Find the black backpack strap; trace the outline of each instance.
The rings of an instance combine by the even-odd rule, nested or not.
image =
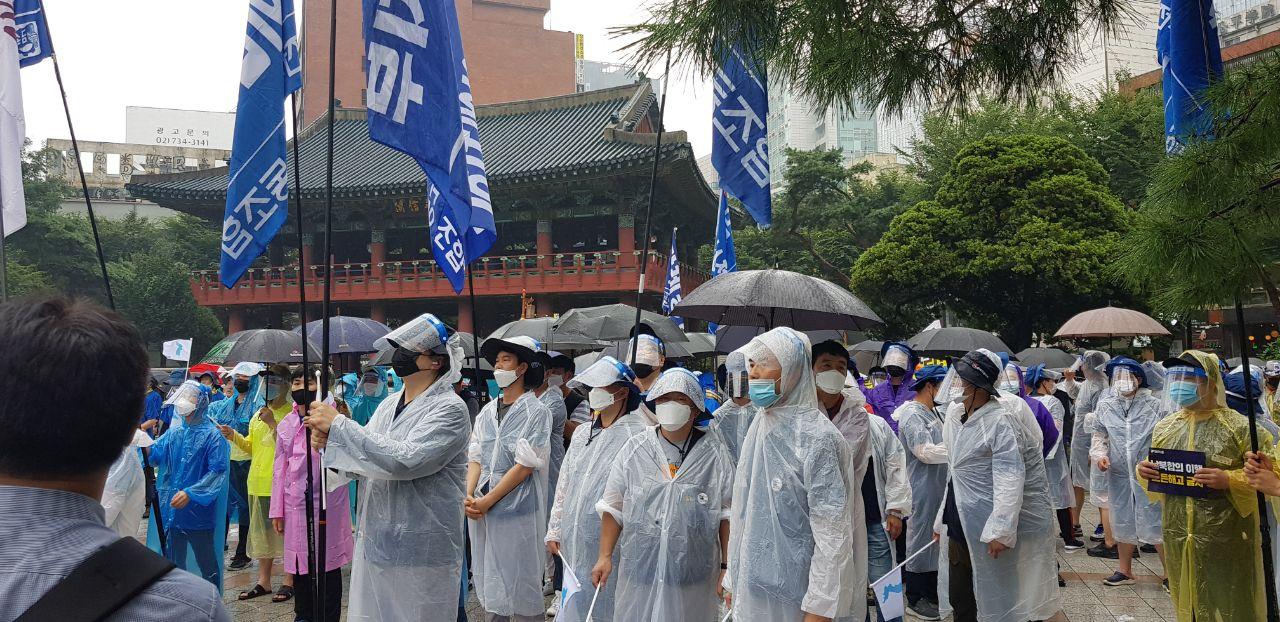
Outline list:
[[[132,537],[124,537],[111,544],[96,551],[82,562],[15,620],[15,622],[91,622],[105,619],[127,603],[174,568],[174,564],[155,553]]]

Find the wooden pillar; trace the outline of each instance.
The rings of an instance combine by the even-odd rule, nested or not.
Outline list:
[[[538,264],[540,268],[549,268],[552,264],[553,245],[552,240],[552,224],[550,220],[540,219],[536,223],[536,252],[540,257]]]
[[[311,269],[314,261],[314,239],[312,233],[304,233],[302,237],[302,254],[301,263],[302,261],[301,271],[304,276],[308,278],[312,277],[314,274]]]
[[[227,327],[228,335],[243,331],[245,327],[244,311],[239,307],[230,307],[228,313],[228,323]]]
[[[470,300],[467,296],[459,296],[457,299],[458,316],[457,325],[457,330],[461,332],[465,332],[474,334],[474,326],[472,320]]]
[[[382,301],[373,301],[371,304],[370,319],[385,324],[386,320],[385,303]]]
[[[374,278],[381,278],[384,274],[384,269],[380,264],[386,261],[386,254],[385,231],[378,229],[373,229],[370,234],[370,253],[371,273]]]
[[[621,253],[619,260],[619,266],[635,267],[637,263],[633,253],[636,249],[635,240],[635,223],[634,214],[629,211],[623,211],[618,214],[618,252]]]

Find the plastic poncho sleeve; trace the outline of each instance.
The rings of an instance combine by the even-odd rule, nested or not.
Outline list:
[[[886,507],[886,511],[898,510],[904,518],[912,515],[912,495],[907,472],[905,450],[895,437],[890,435],[884,463]]]
[[[435,474],[448,465],[468,444],[470,419],[463,401],[449,406],[460,410],[453,416],[432,416],[430,430],[419,424],[408,431],[397,431],[396,436],[372,431],[347,417],[336,417],[330,430],[324,460],[325,466],[362,477],[386,480],[413,480]]]
[[[1065,437],[1066,431],[1064,430],[1065,408],[1061,401],[1052,396],[1043,396],[1049,399],[1038,399],[1045,407],[1049,412],[1059,433],[1056,440],[1045,457],[1047,461],[1057,455],[1057,452],[1061,450]]]
[[[633,457],[643,437],[638,435],[628,440],[618,455],[617,459],[610,468],[602,498],[596,503],[595,508],[602,518],[607,511],[616,521],[619,525],[623,525],[623,502],[625,494],[627,464]]]
[[[1098,465],[1101,459],[1109,456],[1109,438],[1105,426],[1096,426],[1092,435],[1089,453],[1090,459],[1094,465]]]
[[[479,432],[477,427],[473,426],[468,440],[467,449],[467,462],[480,463],[482,459],[481,452],[480,441],[478,435]]]
[[[201,479],[184,490],[193,502],[201,506],[209,506],[216,502],[222,490],[229,465],[229,445],[222,437],[218,437],[214,447],[207,455],[206,467],[208,471]]]
[[[927,464],[947,464],[948,454],[945,444],[936,444],[932,442],[932,437],[927,429],[920,424],[917,417],[908,417],[903,421],[899,423],[899,430],[906,448],[920,461]]]
[[[564,512],[564,505],[569,489],[573,487],[578,469],[578,457],[584,450],[586,442],[579,442],[579,436],[588,437],[590,432],[591,425],[584,425],[576,428],[573,433],[570,445],[562,464],[552,506],[550,510],[547,530],[544,540],[548,542],[560,542],[561,537],[560,530]]]
[[[1009,426],[993,426],[990,438],[993,509],[981,533],[980,541],[986,543],[997,541],[1012,549],[1016,545],[1019,516],[1023,500],[1025,469],[1015,432]]]
[[[852,531],[849,527],[850,501],[851,487],[845,475],[849,453],[847,446],[834,435],[829,437],[819,437],[825,446],[812,448],[802,469],[807,485],[807,496],[814,549],[808,573],[808,589],[801,602],[801,609],[807,612],[833,618],[842,612],[838,609],[850,599],[841,597],[841,591],[847,589],[846,582],[852,571]]]

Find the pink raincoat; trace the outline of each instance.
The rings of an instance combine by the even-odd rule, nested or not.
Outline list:
[[[309,565],[306,535],[306,465],[307,437],[299,415],[299,410],[296,405],[294,410],[281,421],[276,430],[276,448],[269,517],[285,519],[284,547],[285,551],[283,559],[286,573],[307,574]],[[348,488],[344,485],[328,494],[326,554],[324,558],[326,571],[337,569],[351,562],[354,545],[349,508]],[[312,450],[315,508],[318,513],[320,499],[320,455]]]

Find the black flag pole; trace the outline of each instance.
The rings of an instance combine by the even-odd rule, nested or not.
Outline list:
[[[480,349],[478,336],[479,328],[474,288],[473,275],[474,264],[467,264],[467,284],[468,284],[474,358],[473,374],[471,391],[482,404],[487,400],[488,395],[487,391],[480,391]]]
[[[1247,413],[1249,424],[1251,451],[1256,454],[1259,450],[1259,442],[1257,420],[1257,407],[1251,372],[1250,354],[1241,299],[1237,297],[1235,304],[1236,321],[1239,328],[1240,347]],[[1267,609],[1267,620],[1272,621],[1277,620],[1278,612],[1276,588],[1274,582],[1275,570],[1271,553],[1272,532],[1266,518],[1268,515],[1267,502],[1263,493],[1258,492],[1257,496],[1260,536],[1264,576],[1264,586]]]
[[[654,156],[649,187],[649,195],[646,209],[642,253],[640,259],[638,282],[636,297],[636,306],[635,319],[632,331],[632,340],[638,336],[642,315],[642,299],[646,283],[647,264],[651,246],[652,218],[656,189],[656,184],[661,154],[664,125],[665,100],[670,87],[669,79],[671,64],[671,54],[669,49],[666,58],[662,89],[659,104]],[[638,348],[631,346],[628,364],[634,367]]]

